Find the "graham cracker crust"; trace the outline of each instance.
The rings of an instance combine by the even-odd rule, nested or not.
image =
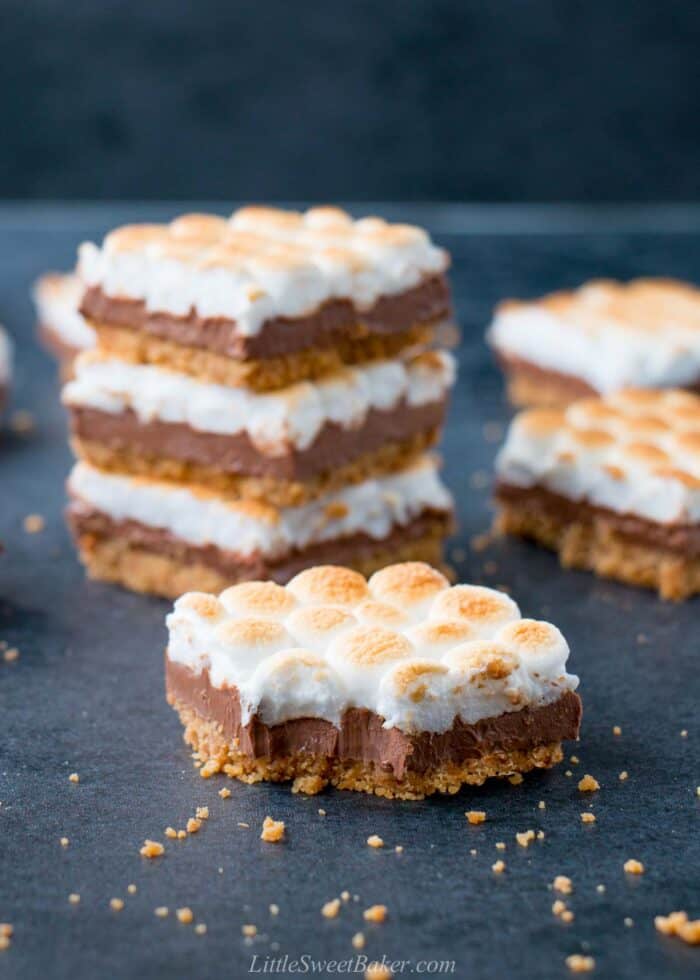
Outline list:
[[[299,481],[225,473],[218,469],[172,458],[146,456],[123,450],[117,450],[99,442],[73,437],[71,445],[75,455],[104,471],[159,479],[187,485],[200,484],[220,493],[228,499],[257,499],[279,507],[302,505],[345,486],[398,471],[409,465],[414,458],[434,445],[439,437],[439,430],[435,428],[417,434],[402,443],[388,444],[347,464],[308,480]]]
[[[207,776],[221,772],[244,783],[293,781],[292,790],[314,795],[330,784],[339,789],[369,793],[392,799],[418,800],[435,793],[455,794],[465,785],[481,785],[491,777],[505,777],[539,768],[548,768],[561,761],[563,755],[560,743],[538,745],[527,751],[494,751],[461,764],[446,764],[426,773],[408,773],[400,780],[371,763],[335,759],[307,753],[300,753],[277,759],[251,758],[240,751],[236,740],[227,742],[219,725],[200,716],[190,707],[179,701],[169,698],[184,727],[184,740],[195,752]]]
[[[118,584],[133,591],[174,599],[189,591],[199,591],[217,594],[233,584],[250,579],[250,574],[243,565],[239,575],[225,575],[220,571],[202,563],[180,561],[173,557],[140,548],[119,537],[104,538],[91,534],[79,534],[76,542],[80,558],[90,579]],[[437,567],[441,566],[445,528],[441,527],[430,533],[399,546],[385,547],[379,542],[376,551],[370,557],[343,563],[367,577],[377,570],[393,562],[422,561]],[[300,569],[294,568],[287,577],[291,577]]]
[[[207,350],[183,346],[171,341],[158,338],[137,330],[89,321],[97,333],[99,345],[105,351],[130,362],[153,364],[193,376],[204,382],[234,387],[245,387],[255,391],[266,391],[281,388],[302,380],[310,380],[335,371],[344,366],[379,359],[392,359],[408,348],[429,344],[434,334],[434,326],[415,325],[402,332],[389,335],[371,335],[349,339],[342,339],[332,348],[315,348],[288,355],[265,359],[241,361]]]
[[[700,559],[665,550],[659,547],[635,542],[617,532],[607,517],[594,513],[588,514],[581,520],[565,520],[549,512],[535,501],[514,502],[496,497],[499,510],[495,522],[495,531],[531,539],[558,553],[562,567],[593,571],[600,577],[613,579],[628,584],[657,590],[662,599],[680,601],[700,592]]]
[[[505,360],[502,366],[506,374],[508,400],[513,406],[519,408],[549,408],[560,409],[583,397],[595,396],[597,392],[579,379],[540,369],[534,366],[514,365]]]

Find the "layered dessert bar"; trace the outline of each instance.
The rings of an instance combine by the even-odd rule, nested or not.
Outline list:
[[[315,381],[300,382],[268,393],[211,384],[164,367],[122,361],[99,349],[82,355],[76,365],[77,378],[64,389],[63,399],[70,411],[71,428],[76,455],[105,470],[203,484],[231,498],[259,498],[278,506],[298,505],[334,490],[400,469],[437,440],[444,419],[448,391],[454,380],[454,360],[448,352],[430,351],[343,368]]]
[[[515,417],[497,461],[497,526],[504,532],[530,538],[558,552],[563,566],[594,570],[599,575],[658,590],[663,598],[680,600],[700,591],[700,397],[684,390],[629,389],[603,398],[581,399],[564,410],[530,409]]]
[[[67,482],[70,499],[68,519],[82,559],[91,577],[117,583],[132,589],[173,598],[190,589],[220,591],[234,582],[264,578],[285,583],[304,567],[333,560],[342,561],[368,574],[394,557],[417,557],[437,564],[441,559],[443,541],[451,529],[452,499],[437,474],[437,461],[425,454],[397,472],[352,484],[323,494],[301,506],[276,507],[255,499],[229,499],[199,484],[183,484],[105,471],[83,461],[75,466]]]
[[[94,346],[96,338],[94,332],[79,311],[84,285],[75,273],[46,273],[34,284],[33,297],[36,310],[39,338],[46,349],[58,360],[63,378],[71,377],[73,370],[73,361],[81,352]]]
[[[167,619],[166,686],[168,701],[177,711],[205,776],[220,771],[245,782],[294,780],[293,789],[314,794],[327,785],[414,800],[435,792],[456,793],[463,784],[479,785],[491,776],[505,776],[551,766],[562,759],[561,742],[578,737],[581,712],[577,677],[567,673],[568,644],[553,624],[522,618],[517,603],[500,591],[469,585],[451,586],[442,574],[425,563],[413,562],[384,567],[368,579],[344,567],[320,566],[302,571],[284,587],[271,582],[251,582],[230,587],[218,595],[191,592],[179,598]]]
[[[215,383],[268,390],[322,375],[339,367],[376,358],[390,358],[415,344],[428,342],[451,313],[447,276],[448,256],[419,228],[368,218],[355,221],[336,208],[315,208],[303,213],[248,206],[226,219],[212,215],[187,214],[166,225],[125,226],[108,234],[101,247],[88,242],[80,248],[79,273],[86,287],[80,310],[96,332],[101,346],[123,359],[159,365]]]
[[[606,395],[627,387],[700,389],[700,290],[690,285],[668,279],[640,279],[629,282],[593,281],[573,291],[560,291],[530,302],[510,300],[498,305],[487,337],[506,376],[510,401],[517,406],[562,407],[577,399],[597,394]]]

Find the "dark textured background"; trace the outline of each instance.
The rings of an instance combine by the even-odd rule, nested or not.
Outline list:
[[[390,908],[386,924],[364,928],[369,957],[454,960],[457,980],[566,980],[565,956],[586,950],[596,957],[594,980],[689,980],[698,976],[700,952],[654,932],[653,916],[681,908],[700,916],[699,888],[698,619],[699,599],[681,605],[663,604],[652,594],[560,569],[554,556],[521,542],[503,541],[484,554],[470,552],[469,539],[490,524],[487,483],[496,449],[494,423],[508,420],[499,379],[482,342],[482,330],[495,301],[505,295],[529,294],[599,274],[622,277],[653,272],[700,280],[700,213],[686,213],[682,232],[676,215],[591,216],[481,213],[478,234],[453,210],[378,207],[380,212],[426,222],[454,254],[453,284],[465,338],[460,353],[461,371],[444,446],[447,481],[456,494],[461,526],[451,551],[462,580],[509,585],[526,615],[550,618],[562,628],[572,647],[571,669],[580,674],[585,707],[581,743],[567,747],[582,761],[528,777],[519,788],[498,781],[455,797],[412,803],[334,792],[307,800],[280,786],[231,784],[232,798],[218,799],[224,779],[200,780],[181,738],[180,724],[164,700],[162,654],[167,603],[84,580],[63,526],[64,479],[70,464],[53,365],[33,344],[29,284],[44,267],[70,265],[76,243],[128,218],[161,219],[172,208],[0,209],[0,315],[19,343],[15,406],[33,410],[38,428],[29,438],[3,433],[0,469],[0,637],[22,652],[16,664],[0,664],[0,920],[15,923],[12,949],[0,954],[0,976],[12,980],[233,980],[247,975],[252,955],[331,958],[352,956],[351,936],[363,926],[361,910],[378,901]],[[209,804],[212,817],[196,837],[171,843],[163,860],[148,863],[137,854],[144,837],[162,839],[165,825],[180,826],[201,804]],[[557,873],[574,879],[571,925],[553,918],[550,884]],[[189,906],[210,931],[204,938],[172,919],[156,920],[153,908]],[[267,813],[287,821],[288,841],[278,847],[258,841],[260,826]],[[320,907],[344,889],[361,896],[332,921],[321,918]],[[575,786],[584,771],[600,779],[600,793],[584,797]],[[522,850],[513,835],[529,828],[545,830],[546,838]],[[21,520],[32,511],[47,518],[42,534],[24,534]],[[647,865],[642,877],[625,876],[621,865],[632,856]],[[471,807],[487,811],[487,823],[470,828],[463,813]],[[240,936],[243,923],[256,923],[260,934],[250,945]],[[381,834],[388,846],[376,852],[364,844],[369,833]],[[598,823],[584,827],[578,814],[592,804]],[[108,909],[113,895],[127,900],[121,914]],[[508,868],[499,878],[490,867],[502,855]],[[67,902],[73,890],[83,897],[77,908]],[[73,770],[82,776],[77,787],[67,780]],[[267,910],[273,901],[281,907],[276,919]]]
[[[152,198],[551,201],[698,200],[700,164],[700,3],[689,0],[350,0],[2,0],[0,11],[0,198]]]

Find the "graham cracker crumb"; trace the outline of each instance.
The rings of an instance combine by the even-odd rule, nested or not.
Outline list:
[[[531,842],[535,839],[535,832],[530,829],[524,832],[516,833],[516,839],[518,844],[522,847],[527,848]]]
[[[0,923],[0,937],[4,937],[11,938],[14,933],[14,926],[10,923]]]
[[[635,859],[628,859],[623,866],[624,870],[626,873],[638,875],[644,873],[645,869],[643,863]]]
[[[569,909],[565,909],[561,914],[560,919],[568,924],[574,920],[574,913]]]
[[[158,918],[164,918],[168,916],[169,912],[168,907],[164,906],[160,906],[155,908],[154,913]]]
[[[506,843],[501,841],[495,843],[495,848],[500,851],[504,851],[506,848]]]
[[[520,773],[516,773],[508,777],[508,781],[509,781],[511,785],[515,786],[519,785],[523,782],[524,776]]]
[[[254,938],[257,934],[257,927],[253,924],[244,924],[241,930],[243,935],[249,938]]]
[[[477,849],[470,849],[470,855],[472,856],[476,856],[478,852]]]
[[[590,972],[594,970],[595,966],[595,961],[593,957],[580,954],[572,954],[566,958],[566,964],[570,971],[576,973]]]
[[[163,855],[165,850],[164,846],[159,842],[148,839],[146,839],[139,852],[142,856],[150,859],[158,857]]]
[[[166,827],[164,832],[166,837],[173,839],[177,839],[177,831],[170,826]]]
[[[68,897],[69,904],[80,904],[80,894],[76,893],[70,893]]]
[[[485,811],[478,811],[472,810],[467,812],[466,810],[465,815],[468,821],[472,825],[477,825],[483,823],[486,819],[486,815]]]
[[[685,911],[671,912],[668,916],[656,916],[654,920],[656,929],[664,935],[674,936],[691,945],[700,945],[700,919],[690,920]]]
[[[223,787],[218,793],[219,797],[223,799],[228,799],[231,795],[231,790],[227,787]]]
[[[24,519],[23,524],[25,532],[29,534],[34,534],[39,533],[45,528],[45,519],[40,514],[29,514]]]
[[[539,830],[536,835],[538,840],[542,840],[545,839],[545,833],[543,830]]]
[[[571,894],[573,890],[573,885],[571,880],[569,877],[562,875],[557,875],[553,881],[552,886],[555,890],[565,894]]]
[[[583,778],[579,781],[578,786],[579,791],[584,792],[592,792],[600,789],[600,785],[596,779],[589,774],[585,774]]]
[[[598,884],[596,887],[596,891],[601,894],[605,893],[606,889],[605,885],[603,884]]]
[[[351,942],[353,947],[358,950],[364,949],[365,943],[365,938],[363,932],[358,932],[353,935]]]
[[[129,884],[127,887],[127,892],[130,894],[136,894],[137,890],[137,886],[134,884]]]
[[[191,908],[187,907],[183,907],[176,910],[176,916],[180,923],[185,924],[191,924],[193,920],[193,914]]]
[[[401,845],[397,845],[394,849],[396,854],[402,854],[405,848]]]
[[[8,663],[15,662],[19,659],[20,653],[16,647],[12,647],[5,650],[3,656],[4,661]]]
[[[279,842],[284,839],[285,831],[285,825],[284,821],[276,821],[269,816],[266,816],[263,825],[262,831],[260,836],[263,841],[270,842]]]
[[[556,899],[552,905],[552,911],[555,916],[560,916],[564,910],[565,911],[567,907],[565,902],[560,899]]]
[[[367,845],[373,848],[381,848],[384,846],[384,842],[382,838],[375,834],[372,834],[367,839]]]
[[[221,764],[215,759],[209,759],[200,769],[200,775],[203,779],[207,779],[221,771]]]
[[[68,778],[70,782],[74,783],[75,784],[79,783],[80,779],[79,774],[74,772],[70,774]]]
[[[538,803],[538,807],[541,811],[542,810],[546,809],[546,804],[544,800],[540,800]]]
[[[623,921],[624,921],[624,925],[629,928],[631,928],[634,924],[634,920],[630,917],[625,917]]]
[[[326,816],[326,810],[322,808],[319,808],[318,811],[319,816]]]
[[[386,920],[387,914],[387,907],[382,904],[376,904],[364,910],[363,914],[364,920],[375,923],[382,923]]]
[[[206,924],[202,923],[198,923],[194,928],[195,933],[198,935],[205,935],[207,932],[207,928]]]
[[[11,944],[11,940],[10,937],[2,934],[0,934],[0,951],[8,950]]]
[[[500,874],[504,871],[506,867],[505,862],[501,858],[492,865],[492,871],[495,873]]]
[[[202,820],[207,820],[209,817],[209,808],[206,806],[196,807],[196,818],[201,821]]]
[[[341,893],[340,897],[343,902],[347,902],[349,901],[351,896],[348,890],[343,890]]]
[[[250,827],[249,823],[240,821],[238,823],[237,821],[237,826],[241,827],[242,828],[247,829]]]
[[[122,898],[115,897],[110,900],[110,908],[115,911],[121,911],[124,907],[124,902]]]
[[[622,734],[622,730],[620,726],[619,725],[614,725],[612,731],[614,736],[619,736]]]
[[[187,831],[183,829],[181,829],[177,831],[177,838],[180,839],[185,839],[187,835]]]
[[[627,771],[621,771],[618,777],[620,781],[625,781],[628,779],[628,775],[629,775]]]
[[[279,913],[279,907],[277,904],[273,903],[269,905],[269,911],[272,916],[277,916]]]
[[[393,975],[391,970],[386,964],[376,961],[369,964],[365,972],[365,980],[391,980]]]
[[[69,838],[67,837],[62,837],[61,836],[60,841],[61,846],[65,848],[69,846]]]
[[[341,904],[340,898],[336,898],[325,903],[321,909],[321,914],[327,918],[337,918]]]
[[[688,731],[685,729],[683,729],[682,731],[681,729],[680,736],[683,738],[687,738],[688,736]]]
[[[582,812],[580,815],[581,821],[588,824],[596,822],[596,816],[591,812]]]
[[[188,833],[193,834],[198,832],[201,827],[201,820],[196,818],[189,818],[186,825],[186,829]]]
[[[292,793],[300,793],[306,795],[316,795],[324,789],[328,781],[317,775],[310,774],[298,776],[293,780],[292,787]]]

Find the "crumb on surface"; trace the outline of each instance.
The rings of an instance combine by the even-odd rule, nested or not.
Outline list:
[[[292,793],[297,794],[302,794],[311,796],[316,795],[326,787],[327,781],[317,774],[298,775],[293,781],[291,789]]]
[[[365,944],[365,938],[363,932],[356,932],[353,936],[351,941],[353,948],[360,950],[364,948]]]
[[[117,897],[113,897],[110,901],[110,908],[115,911],[121,911],[124,907],[124,903],[123,899]]]
[[[465,816],[471,825],[477,825],[485,822],[486,818],[486,811],[481,811],[471,810],[465,812]]]
[[[284,821],[277,821],[269,816],[266,816],[263,823],[262,831],[260,837],[263,841],[270,842],[279,842],[284,839],[285,831],[285,825]]]
[[[80,894],[76,893],[70,893],[68,897],[69,904],[80,904]]]
[[[45,526],[45,520],[43,516],[38,514],[29,514],[24,519],[23,524],[25,532],[29,534],[35,534],[41,532]]]
[[[219,798],[226,799],[231,796],[231,791],[228,787],[224,787],[218,791]]]
[[[682,738],[686,738],[688,737],[688,733],[687,729],[684,729],[680,731],[680,735]]]
[[[506,867],[505,863],[501,858],[492,865],[492,871],[497,874],[502,874]]]
[[[631,928],[634,924],[634,920],[630,917],[625,917],[623,921],[624,921],[624,925],[629,928]]]
[[[166,827],[164,832],[165,836],[171,839],[176,839],[178,835],[176,830],[172,826]]]
[[[351,896],[348,890],[343,890],[341,893],[340,897],[343,902],[347,902],[350,900]]]
[[[394,848],[395,852],[395,853],[399,854],[403,853],[404,849],[403,845],[398,845]]]
[[[322,808],[318,808],[318,814],[321,816],[326,816],[326,810]]]
[[[20,653],[17,647],[11,647],[4,650],[3,657],[4,661],[8,663],[16,662],[19,659]]]
[[[183,924],[191,924],[194,917],[191,908],[187,907],[183,907],[176,910],[176,916],[179,922]]]
[[[75,772],[70,774],[68,778],[70,782],[75,784],[79,783],[80,779],[79,774]]]
[[[585,774],[583,778],[579,781],[578,786],[579,791],[584,792],[592,792],[600,789],[600,784],[591,774]]]
[[[567,908],[566,903],[560,899],[556,899],[552,905],[552,913],[556,916],[561,915],[563,911]]]
[[[544,800],[540,800],[538,803],[538,807],[541,811],[542,810],[546,809],[546,804]]]
[[[381,848],[384,846],[384,842],[382,838],[375,834],[373,834],[368,837],[366,842],[369,847],[376,848]]]
[[[338,897],[334,899],[329,901],[324,904],[321,909],[321,914],[326,918],[337,918],[341,905],[341,901]]]
[[[365,971],[365,980],[391,980],[393,975],[389,966],[384,963],[376,961],[372,961],[367,967]]]
[[[552,886],[555,890],[565,894],[571,894],[573,890],[573,885],[572,881],[569,877],[562,875],[557,875],[553,881]]]
[[[177,831],[177,837],[178,839],[182,839],[186,838],[187,834],[187,830],[181,829]]]
[[[666,916],[659,915],[655,917],[654,922],[656,929],[663,934],[669,936],[674,936],[691,945],[700,945],[700,919],[689,920],[686,911],[675,911]]]
[[[622,730],[620,726],[618,725],[614,725],[612,729],[613,735],[618,736],[622,735]]]
[[[209,808],[206,806],[196,807],[196,818],[201,821],[202,820],[207,820],[209,817]]]
[[[595,966],[595,961],[593,957],[581,954],[572,954],[566,957],[566,965],[571,972],[578,973],[590,972],[594,970]]]
[[[574,755],[573,754],[570,758],[570,762],[575,765],[579,764],[580,760],[578,756]]]
[[[643,863],[635,859],[628,859],[623,866],[625,872],[631,874],[636,874],[636,875],[644,873],[645,869]]]
[[[162,843],[148,839],[146,839],[143,846],[141,848],[139,853],[144,857],[149,858],[153,858],[161,856],[164,854],[165,849]]]
[[[164,906],[159,906],[155,908],[154,913],[158,918],[164,918],[168,916],[169,912],[168,907]]]
[[[69,846],[70,840],[69,842],[69,838],[64,836],[60,838],[60,845],[65,848]]]
[[[127,886],[127,892],[130,894],[136,894],[137,890],[137,886],[136,885],[132,883]]]
[[[201,820],[197,818],[190,817],[187,822],[186,827],[187,832],[191,834],[197,833],[201,827]]]
[[[194,928],[194,932],[198,935],[205,935],[207,932],[207,927],[205,923],[197,923]]]
[[[588,824],[596,822],[596,815],[589,811],[580,813],[580,817],[581,821]]]
[[[626,781],[628,778],[629,773],[625,770],[624,770],[620,772],[619,777],[618,777],[620,781]]]
[[[252,938],[257,935],[257,927],[253,924],[244,924],[241,928],[242,933],[245,937]]]
[[[596,891],[601,894],[605,893],[607,887],[603,884],[598,884],[596,887]]]
[[[515,837],[518,844],[522,847],[527,848],[531,842],[535,839],[535,832],[531,829],[526,830],[528,831],[516,833]]]
[[[375,923],[383,923],[387,916],[387,907],[382,904],[375,904],[364,910],[363,914],[364,920]]]
[[[506,843],[501,841],[499,841],[495,843],[495,848],[500,851],[502,851],[506,850]]]
[[[514,786],[520,785],[523,781],[524,777],[521,773],[516,773],[508,777],[509,783]]]
[[[279,913],[279,907],[276,903],[271,903],[269,906],[269,911],[272,916],[277,916]]]

